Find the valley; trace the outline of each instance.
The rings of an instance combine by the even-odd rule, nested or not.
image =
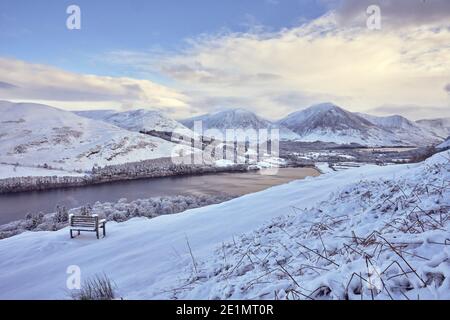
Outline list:
[[[109,182],[170,176],[253,170],[274,166],[279,167],[304,167],[327,166],[331,169],[368,164],[384,165],[389,164],[415,162],[436,152],[435,145],[445,149],[444,134],[450,134],[449,122],[445,119],[425,120],[414,122],[400,116],[376,117],[360,113],[351,113],[331,103],[319,104],[291,114],[279,121],[270,121],[242,108],[232,109],[179,121],[172,120],[159,111],[141,109],[122,112],[111,110],[97,110],[70,112],[43,105],[14,103],[3,101],[0,105],[2,115],[0,133],[0,192],[5,193],[90,185]],[[243,137],[235,136],[240,154],[226,154],[225,150],[236,148],[236,144],[208,137],[207,132],[212,129],[223,133],[231,129],[244,132]],[[252,146],[258,150],[251,151],[245,144],[249,133],[258,138],[258,131],[267,130],[270,140],[273,130],[277,130],[277,150],[270,150],[270,141],[260,141]],[[268,153],[250,160],[249,153],[260,150],[264,143]],[[201,132],[196,132],[195,121],[200,121]],[[217,150],[223,150],[224,158],[217,157]],[[192,163],[190,159],[200,159],[200,163]],[[211,158],[211,152],[215,152],[216,156]]]
[[[268,221],[273,217],[306,229],[303,223],[292,219],[289,213],[312,212],[312,217],[324,225],[341,222],[334,213],[345,209],[341,202],[369,211],[365,198],[355,204],[349,202],[342,190],[349,187],[357,195],[370,195],[384,189],[377,185],[382,177],[392,180],[398,171],[404,176],[403,186],[410,189],[414,179],[407,174],[411,171],[426,178],[430,186],[436,181],[440,189],[431,191],[436,197],[449,191],[440,176],[448,174],[448,141],[444,137],[448,128],[443,124],[437,131],[399,116],[382,118],[352,113],[332,104],[320,104],[289,115],[283,120],[269,121],[243,109],[233,109],[199,117],[204,131],[196,133],[195,120],[175,121],[154,110],[69,112],[43,105],[1,102],[0,163],[0,255],[13,260],[8,247],[14,247],[21,270],[29,269],[28,255],[43,260],[40,272],[46,281],[32,281],[36,291],[23,289],[16,280],[23,277],[24,273],[10,271],[13,277],[7,279],[0,274],[0,282],[9,289],[8,296],[20,298],[61,298],[56,289],[64,275],[63,266],[70,262],[75,255],[87,274],[94,275],[99,266],[90,252],[102,250],[101,256],[104,261],[114,261],[106,271],[121,286],[121,294],[128,298],[200,298],[194,288],[213,287],[211,298],[246,298],[249,293],[234,286],[250,282],[246,275],[253,267],[243,266],[242,270],[230,245],[223,242],[239,234],[235,247],[260,245],[247,241],[242,232],[265,232]],[[188,237],[203,271],[215,279],[209,262],[220,265],[214,252],[220,242],[238,271],[232,274],[230,289],[222,290],[209,281],[192,281],[192,266],[182,246]],[[74,242],[67,242],[66,231],[69,215],[98,215],[108,221],[108,237],[97,243],[82,235]],[[136,274],[136,266],[148,266],[148,259],[161,261],[150,269],[151,281],[144,275],[140,287],[131,286],[122,270]],[[343,298],[333,285],[316,283],[306,275],[312,296],[319,288],[327,288],[326,296]],[[130,264],[124,260],[115,260],[116,250],[129,252],[132,245],[131,254],[141,257]],[[280,288],[273,293],[282,298],[289,297],[289,281],[281,274]],[[274,292],[272,288],[259,285],[261,292],[252,292],[252,296],[262,299]],[[279,246],[278,238],[287,243],[283,234],[276,233],[266,238],[275,247]],[[427,201],[420,205],[447,214],[447,209]],[[233,135],[234,141],[216,139],[231,129],[242,135]],[[328,222],[320,222],[322,210],[329,207]],[[58,244],[71,246],[70,255],[63,254]],[[167,250],[175,250],[180,263],[167,256]],[[262,140],[251,140],[261,132],[271,133]],[[184,279],[165,281],[175,274],[183,274]],[[325,235],[328,247],[334,242],[333,234]],[[416,289],[424,296],[433,297],[434,292]],[[191,289],[181,292],[176,288],[181,285]],[[0,263],[0,270],[9,270],[8,266]],[[220,271],[215,282],[222,283]],[[215,136],[209,136],[210,129],[216,130]],[[305,263],[324,263],[306,259]],[[256,264],[254,274],[260,274],[259,268]],[[394,185],[391,198],[398,191]],[[286,256],[281,246],[277,251]],[[43,242],[35,239],[45,235]],[[312,239],[309,245],[317,246]],[[431,173],[425,168],[435,168]],[[253,229],[264,224],[263,229]],[[143,243],[137,240],[141,234]]]

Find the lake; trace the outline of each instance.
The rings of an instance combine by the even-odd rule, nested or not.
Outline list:
[[[239,196],[263,190],[273,186],[282,184],[309,176],[318,176],[319,172],[312,168],[279,168],[274,175],[261,174],[257,171],[232,173],[225,173],[189,176],[179,176],[123,181],[97,185],[39,191],[6,194],[0,195],[0,225],[16,220],[24,218],[27,213],[45,212],[43,213],[55,212],[56,205],[63,205],[69,208],[74,208],[89,204],[93,204],[97,201],[104,202],[115,202],[124,197],[129,201],[159,196],[190,195],[199,195],[203,194],[212,195],[221,195]]]

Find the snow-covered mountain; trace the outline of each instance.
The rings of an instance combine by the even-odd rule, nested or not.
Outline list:
[[[180,121],[185,126],[192,129],[195,121],[202,121],[203,130],[215,128],[224,133],[226,129],[260,129],[265,128],[269,129],[276,128],[280,129],[280,140],[295,140],[309,142],[320,141],[341,144],[348,144],[355,143],[367,146],[389,146],[408,145],[412,146],[433,144],[441,142],[444,138],[432,132],[424,125],[415,123],[401,116],[378,117],[364,114],[350,112],[332,103],[322,103],[291,114],[276,122],[272,122],[244,109],[231,109],[210,114],[203,115]],[[450,125],[448,131],[442,130],[446,136],[450,135]],[[445,123],[441,126],[445,128]]]
[[[387,116],[383,117],[375,116],[370,115],[361,113],[356,113],[360,116],[369,121],[380,128],[381,128],[392,133],[399,139],[404,142],[416,145],[431,144],[437,143],[441,140],[424,127],[417,124],[399,115]]]
[[[221,130],[242,128],[243,129],[252,128],[254,129],[267,128],[271,126],[271,122],[262,118],[251,112],[240,108],[230,109],[210,114],[199,116],[185,120],[180,121],[189,128],[193,128],[194,124],[194,121],[201,121],[204,129],[212,128]]]
[[[299,136],[286,127],[280,126],[258,116],[254,113],[241,108],[234,109],[230,109],[210,114],[207,114],[195,117],[180,121],[183,124],[189,128],[194,129],[194,122],[201,121],[203,130],[212,129],[216,129],[223,133],[225,133],[227,129],[244,129],[242,130],[252,129],[256,130],[263,129],[279,129],[280,139],[285,140],[294,140],[299,138]]]
[[[437,146],[438,149],[449,149],[450,147],[450,135],[444,142]]]
[[[81,116],[96,120],[100,120],[131,131],[142,132],[152,132],[168,134],[175,132],[186,137],[193,137],[194,121],[201,121],[204,133],[207,129],[217,129],[225,136],[226,129],[279,129],[281,140],[297,140],[309,142],[317,141],[332,142],[340,144],[346,144],[355,143],[368,146],[426,145],[438,143],[450,135],[450,119],[421,120],[416,122],[411,121],[399,115],[382,117],[350,112],[332,103],[322,103],[291,114],[277,122],[273,122],[263,118],[250,111],[240,108],[230,109],[187,119],[178,122],[167,117],[158,111],[141,109],[123,112],[116,112],[108,110],[79,111],[75,113]]]
[[[381,146],[405,144],[392,133],[379,127],[366,119],[357,114],[349,112],[332,103],[324,103],[315,105],[303,110],[295,112],[280,120],[279,124],[288,128],[299,135],[302,141],[318,141],[333,142],[341,144],[357,143],[363,145]]]
[[[432,134],[438,138],[443,139],[447,138],[450,134],[450,118],[441,118],[437,119],[425,119],[416,121],[420,126],[426,129],[432,133]]]
[[[374,124],[380,127],[387,129],[396,129],[401,128],[406,129],[417,128],[417,125],[416,125],[412,122],[404,117],[398,115],[388,116],[375,116],[367,114],[361,113],[355,113],[358,115],[364,118]]]
[[[139,132],[150,132],[152,131],[170,133],[175,132],[178,134],[191,137],[193,132],[180,123],[165,116],[160,111],[143,109],[139,109],[123,112],[113,112],[101,111],[87,111],[77,112],[79,115],[98,120],[101,120],[122,128],[132,131]]]
[[[95,120],[102,120],[108,116],[113,114],[117,112],[116,111],[111,109],[108,109],[104,110],[92,110],[72,111],[77,115],[88,118]]]
[[[16,164],[33,167],[38,165],[57,169],[70,170],[89,170],[96,164],[100,166],[117,164],[148,159],[164,157],[170,157],[175,144],[161,139],[132,132],[104,122],[81,117],[71,112],[40,104],[22,103],[14,103],[4,101],[0,103],[0,162],[8,164]]]

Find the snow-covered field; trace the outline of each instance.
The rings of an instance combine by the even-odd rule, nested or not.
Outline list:
[[[61,177],[66,176],[82,176],[85,174],[75,172],[59,170],[56,170],[41,168],[18,166],[6,164],[0,164],[0,179],[16,177],[49,176],[57,176]]]
[[[183,298],[238,298],[273,299],[277,298],[322,299],[388,299],[450,299],[450,227],[449,223],[450,197],[450,151],[435,155],[423,163],[411,165],[366,166],[293,182],[219,204],[152,219],[138,218],[122,223],[108,222],[106,239],[97,240],[89,232],[71,240],[67,228],[54,232],[25,233],[0,241],[0,299],[18,298],[33,299],[68,298],[66,269],[72,265],[80,266],[83,280],[103,272],[117,284],[118,295],[126,299]]]

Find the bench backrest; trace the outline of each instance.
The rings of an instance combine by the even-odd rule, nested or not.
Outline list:
[[[96,228],[98,225],[98,220],[99,222],[98,216],[87,216],[75,215],[71,215],[69,216],[70,226],[73,227]]]

